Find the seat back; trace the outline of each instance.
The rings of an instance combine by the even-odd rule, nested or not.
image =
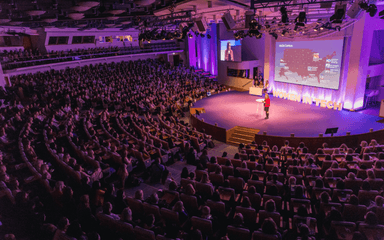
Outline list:
[[[357,205],[345,204],[344,206],[343,217],[345,221],[353,222],[362,221],[364,220],[364,217],[367,211],[367,207],[363,205]]]
[[[203,174],[206,173],[208,176],[208,172],[204,170],[196,170],[195,173],[195,179],[197,182],[201,180]]]
[[[379,221],[379,225],[380,224],[384,225],[384,207],[376,207],[376,214]]]
[[[371,160],[367,161],[363,161],[365,160],[359,162],[360,166],[360,167],[364,165],[365,167],[366,165],[366,169],[372,168],[372,167],[374,163],[375,162]]]
[[[207,235],[212,235],[213,231],[212,226],[212,222],[209,220],[201,218],[194,216],[192,217],[191,218],[191,223],[194,229],[198,229],[200,230],[202,234]]]
[[[211,200],[207,200],[206,205],[211,209],[211,213],[216,216],[225,216],[226,214],[225,204],[222,202],[215,202]]]
[[[208,198],[210,198],[211,197],[213,193],[213,189],[211,185],[209,184],[204,183],[196,182],[196,191],[200,194]]]
[[[246,182],[250,177],[250,170],[247,168],[237,168],[238,172],[239,170],[240,177],[242,177]]]
[[[333,175],[334,177],[338,177],[345,178],[343,177],[347,176],[347,169],[343,168],[332,168]]]
[[[308,213],[311,213],[311,205],[310,200],[306,199],[298,199],[292,198],[290,204],[290,210],[296,213],[298,209],[301,205],[305,205],[305,206],[307,209]]]
[[[257,175],[258,176],[260,181],[264,181],[264,180],[266,177],[267,173],[264,171],[253,170],[252,173],[253,175]]]
[[[165,221],[167,223],[174,223],[179,225],[179,217],[178,213],[169,209],[165,208],[161,208],[160,212],[162,217]]]
[[[239,228],[229,225],[228,225],[227,229],[227,233],[230,240],[240,239],[245,240],[250,240],[251,237],[250,232],[248,229],[243,228]]]
[[[248,154],[239,154],[240,158],[242,161],[247,160],[248,160]]]
[[[311,195],[312,199],[314,199],[312,198],[318,199],[321,193],[325,191],[326,192],[330,195],[331,193],[331,189],[329,188],[319,188],[313,187],[312,192],[312,197]]]
[[[249,227],[254,226],[254,225],[256,222],[257,214],[255,209],[251,208],[244,208],[240,206],[237,206],[236,209],[236,213],[241,213],[243,215],[244,219],[244,224]]]
[[[247,167],[250,171],[255,170],[256,170],[256,168],[257,162],[247,161],[246,160],[247,166]]]
[[[292,229],[295,229],[298,233],[300,225],[304,223],[305,224],[309,227],[310,235],[314,235],[318,232],[317,229],[317,220],[316,218],[308,217],[301,217],[297,215],[294,215],[292,221]]]
[[[266,234],[260,231],[254,231],[252,235],[252,240],[257,240],[261,239],[266,240],[278,240],[279,238],[279,236],[278,235],[274,235]]]
[[[261,201],[262,199],[259,193],[257,193],[250,195],[247,191],[243,191],[242,195],[244,199],[245,195],[246,196],[248,197],[250,201],[253,208],[257,211],[260,209]]]
[[[367,178],[367,173],[365,169],[358,169],[356,175],[357,179],[358,178],[364,179],[363,180]]]
[[[324,173],[327,169],[331,167],[331,166],[334,161],[332,160],[323,160],[322,163],[322,168],[321,172]]]
[[[273,196],[265,194],[263,196],[263,200],[264,206],[265,204],[269,199],[273,199],[275,203],[276,207],[276,208],[279,212],[282,208],[282,197],[278,196]]]
[[[384,169],[377,169],[375,168],[374,170],[376,178],[384,179]]]
[[[228,188],[220,187],[219,186],[218,191],[219,192],[221,199],[224,195],[226,199],[227,197],[226,201],[230,200],[232,197],[234,200],[235,194],[235,190],[231,188]]]
[[[350,195],[354,192],[350,189],[334,189],[333,192],[332,198],[336,197],[337,198],[338,198],[340,202],[345,202],[349,199]]]
[[[347,189],[351,189],[355,195],[357,195],[359,190],[362,185],[363,182],[362,179],[355,179],[353,180],[347,179],[344,180],[346,190]]]
[[[231,162],[234,168],[241,167],[242,163],[242,161],[238,159],[230,159]]]
[[[356,226],[356,224],[352,222],[340,221],[332,221],[331,224],[331,229],[334,229],[336,234],[337,234],[338,239],[341,239],[352,240],[354,231]]]
[[[186,211],[194,212],[198,210],[198,205],[197,198],[194,196],[190,196],[182,193],[180,196],[181,201],[183,202],[185,207],[188,210]]]
[[[343,206],[339,203],[330,202],[328,203],[321,203],[321,206],[320,206],[324,213],[327,215],[331,210],[333,208],[338,209],[336,210],[341,211],[342,207]]]
[[[115,231],[125,236],[128,236],[134,233],[134,229],[132,225],[131,224],[120,221],[115,220],[109,217],[102,213],[98,213],[96,216],[100,223],[100,226],[106,227],[112,231]]]
[[[379,194],[379,192],[375,190],[366,191],[364,190],[360,190],[358,193],[359,204],[366,205],[367,207],[370,203],[375,201],[375,197]]]
[[[250,186],[254,186],[256,188],[256,192],[260,194],[261,195],[265,194],[264,193],[264,185],[263,181],[252,180],[248,180],[247,183],[248,187]]]
[[[126,197],[128,205],[132,211],[133,217],[134,218],[140,218],[142,216],[143,212],[143,205],[141,201],[130,197]]]
[[[368,181],[370,184],[372,190],[381,190],[383,186],[383,179],[375,178],[377,179],[368,179]]]
[[[242,192],[242,191],[244,187],[244,180],[241,178],[237,178],[232,176],[228,176],[228,178],[230,185],[231,188],[235,189],[235,191],[239,193]]]
[[[143,209],[145,214],[147,215],[152,214],[155,216],[156,221],[160,220],[161,218],[160,210],[158,206],[154,205],[153,205],[145,202],[141,205],[143,205]]]
[[[209,175],[209,178],[213,185],[215,186],[219,186],[223,185],[224,181],[224,176],[221,174],[216,174],[211,172]]]
[[[135,237],[136,240],[155,240],[155,235],[153,231],[142,228],[138,226],[137,225],[134,229]]]
[[[219,164],[207,163],[207,168],[208,172],[215,172],[218,165]]]
[[[217,158],[217,163],[220,165],[225,165],[227,160],[228,160],[228,158],[218,157]]]
[[[271,217],[279,228],[280,225],[280,213],[276,212],[268,212],[264,210],[260,210],[259,213],[259,224],[262,225],[265,219],[270,217],[270,219]]]
[[[234,168],[231,166],[222,166],[222,171],[223,175],[228,176],[233,176],[234,174]]]
[[[185,189],[188,184],[191,184],[195,189],[195,182],[194,180],[186,179],[181,179],[180,184],[183,189]]]
[[[366,236],[368,240],[372,240],[383,239],[384,233],[384,226],[382,225],[370,226],[364,223],[360,223],[358,230]]]

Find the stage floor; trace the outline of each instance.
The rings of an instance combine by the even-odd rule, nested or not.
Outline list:
[[[376,121],[383,119],[378,116],[374,116],[360,112],[341,111],[323,108],[319,107],[314,104],[310,105],[282,99],[274,97],[270,94],[271,99],[270,118],[266,121],[262,104],[255,101],[262,97],[250,95],[246,92],[229,91],[214,95],[195,102],[194,108],[204,108],[206,112],[199,115],[199,119],[203,118],[206,123],[213,124],[218,123],[218,126],[228,129],[238,126],[260,129],[260,133],[266,130],[268,135],[281,136],[289,136],[293,133],[298,137],[316,137],[320,133],[325,133],[326,128],[330,128],[339,127],[338,133],[333,136],[345,135],[348,130],[352,134],[356,134],[368,132],[371,127],[376,131],[384,128],[384,124]]]

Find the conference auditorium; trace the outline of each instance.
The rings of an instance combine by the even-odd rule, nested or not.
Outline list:
[[[11,240],[384,240],[384,1],[377,0],[111,0],[1,0],[0,5],[0,239]]]

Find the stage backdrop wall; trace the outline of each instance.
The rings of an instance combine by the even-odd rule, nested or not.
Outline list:
[[[217,62],[218,64],[217,40],[217,24],[211,22],[210,29],[206,31],[205,37],[197,36],[194,33],[192,38],[188,38],[188,46],[189,64],[194,67],[198,69],[202,69],[205,71],[209,72],[213,75],[217,75],[218,71]],[[206,35],[209,33],[211,37],[209,40]]]
[[[384,36],[384,30],[377,30],[373,32],[373,37],[371,51],[369,62],[369,65],[383,64],[384,62],[384,40],[383,42]]]

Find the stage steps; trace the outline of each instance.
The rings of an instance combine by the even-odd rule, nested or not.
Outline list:
[[[255,138],[255,134],[257,134],[261,131],[258,129],[249,128],[237,126],[232,129],[228,132],[232,132],[228,139],[227,144],[235,145],[237,146],[241,143],[247,144],[252,142]]]

